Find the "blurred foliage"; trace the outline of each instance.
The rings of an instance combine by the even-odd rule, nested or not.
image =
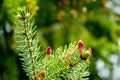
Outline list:
[[[20,66],[20,62],[16,58],[16,53],[14,48],[15,44],[13,43],[13,39],[12,37],[14,25],[13,22],[14,18],[13,15],[15,14],[14,11],[17,7],[25,5],[33,12],[31,13],[36,13],[35,20],[35,22],[37,26],[40,33],[41,41],[44,48],[46,48],[49,44],[52,48],[56,48],[59,46],[64,45],[69,43],[80,39],[84,41],[85,45],[90,46],[92,47],[93,51],[93,57],[91,60],[91,72],[90,79],[93,80],[98,80],[102,79],[98,76],[96,68],[96,63],[97,59],[101,58],[110,68],[111,64],[107,57],[111,54],[115,53],[119,53],[118,40],[120,33],[119,23],[120,19],[119,18],[120,14],[116,14],[106,7],[106,4],[107,0],[1,0],[0,3],[0,47],[1,51],[0,70],[2,70],[0,74],[0,80],[17,80],[19,76],[20,77],[24,75],[23,71],[19,68]],[[10,25],[11,31],[9,32],[6,31],[6,23],[7,21]]]

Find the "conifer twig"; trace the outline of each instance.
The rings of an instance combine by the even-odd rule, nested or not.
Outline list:
[[[57,74],[58,74],[62,72],[71,68],[76,65],[81,61],[83,61],[81,59],[77,61],[73,64],[67,65],[67,66],[63,68],[58,71],[57,71],[54,73],[48,76],[45,80],[49,80],[49,79]]]
[[[61,73],[62,72],[71,68],[76,65],[81,61],[82,61],[80,58],[79,60],[72,64],[72,63],[69,64],[63,68],[50,75],[46,78],[45,79],[45,80],[49,80],[49,79],[57,74]],[[75,47],[71,52],[72,55],[76,50],[77,48],[77,44]],[[67,57],[62,57],[65,59]],[[60,61],[59,59],[58,61]]]
[[[33,55],[31,54],[33,54],[32,51],[31,47],[30,40],[28,36],[26,26],[27,28],[26,23],[26,19],[23,19],[24,23],[24,30],[26,38],[29,51],[31,61],[32,67],[34,78],[34,80],[36,80],[36,73],[34,63]]]

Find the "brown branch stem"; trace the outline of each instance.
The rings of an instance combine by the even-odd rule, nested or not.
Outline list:
[[[33,54],[32,56],[32,51],[31,47],[30,40],[27,33],[27,29],[26,26],[27,28],[26,23],[26,19],[23,19],[24,23],[24,30],[26,37],[26,39],[29,51],[31,61],[33,74],[34,78],[34,80],[38,80],[36,78],[36,73],[34,63]]]

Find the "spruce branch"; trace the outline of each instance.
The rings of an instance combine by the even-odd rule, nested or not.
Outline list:
[[[74,66],[78,64],[81,60],[78,61],[73,64],[70,64],[58,71],[57,71],[54,73],[48,76],[45,80],[49,80],[49,79],[57,74],[58,74],[64,71],[65,70],[67,70]]]
[[[74,77],[79,77],[80,79],[85,76],[88,76],[89,74],[89,72],[85,70],[89,65],[86,64],[86,60],[90,57],[89,56],[85,57],[87,55],[84,53],[81,54],[79,51],[78,47],[79,43],[74,42],[76,43],[72,43],[67,47],[68,46],[57,48],[57,50],[52,52],[54,53],[50,55],[45,57],[43,60],[43,71],[44,69],[46,73],[44,75],[43,80],[58,79],[61,77],[60,75],[62,74],[62,77],[65,79],[70,79],[69,76],[70,75],[74,76],[72,75],[75,74]],[[64,77],[68,76],[67,77],[67,78]],[[75,72],[78,71],[77,73]],[[84,72],[81,72],[82,71]]]
[[[55,71],[57,72],[53,73],[46,78],[45,79],[45,80],[49,80],[49,79],[57,74],[58,74],[65,71],[66,70],[67,70],[76,65],[82,60],[80,59],[73,64],[69,63],[71,62],[69,61],[68,65],[67,65],[59,70],[60,71]],[[75,52],[73,51],[76,51],[77,47],[77,44],[73,50],[72,50],[70,55],[71,55]],[[66,59],[66,57],[65,55],[63,59]],[[56,62],[58,62],[62,59],[60,59]],[[52,66],[53,66],[53,64],[49,65]]]
[[[89,64],[89,59],[92,53],[92,52],[91,48],[87,48],[89,49],[87,50],[84,49],[84,44],[81,40],[77,42],[71,43],[67,46],[57,48],[56,50],[51,50],[53,49],[49,46],[46,50],[42,51],[40,49],[40,45],[39,41],[40,39],[39,35],[36,31],[36,26],[34,26],[33,15],[31,15],[29,11],[24,7],[20,8],[19,8],[17,12],[17,15],[15,23],[15,33],[14,35],[16,40],[16,44],[18,45],[17,49],[20,53],[19,54],[21,57],[22,62],[23,60],[23,67],[26,73],[29,77],[29,79],[36,80],[63,80],[61,79],[68,80],[79,80],[83,79],[86,80],[89,78],[84,78],[89,75],[88,66],[89,68],[88,62]]]
[[[36,80],[37,80],[37,73],[39,72],[40,68],[40,64],[37,63],[42,59],[43,54],[44,53],[40,51],[39,40],[40,40],[39,35],[39,33],[38,35],[35,29],[36,29],[36,26],[34,26],[33,15],[31,15],[29,11],[25,8],[27,7],[20,7],[22,8],[18,8],[17,12],[15,13],[17,13],[17,17],[14,18],[16,18],[15,25],[15,30],[14,34],[16,41],[17,39],[16,43],[18,47],[17,46],[17,50],[21,53],[18,54],[22,57],[21,59],[23,62],[23,67],[26,72],[26,74],[31,78],[29,79]]]
[[[24,31],[26,38],[29,51],[29,53],[31,61],[33,74],[34,78],[34,80],[36,80],[36,73],[35,68],[34,65],[35,67],[34,62],[33,55],[31,47],[30,41],[27,31],[27,30],[26,26],[27,28],[26,23],[26,19],[23,19],[24,23]]]

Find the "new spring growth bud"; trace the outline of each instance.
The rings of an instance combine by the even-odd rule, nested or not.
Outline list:
[[[30,13],[25,6],[23,7],[21,7],[17,9],[17,17],[21,19],[24,19],[30,17]]]
[[[87,49],[83,55],[82,53],[82,58],[86,60],[87,59],[92,55],[92,51],[91,48],[88,48],[88,51]]]
[[[50,46],[49,45],[46,49],[46,54],[49,55],[52,53],[52,50]]]
[[[40,72],[38,74],[37,80],[41,80],[42,78],[43,76],[44,78],[45,70],[41,69],[43,70],[40,70]]]
[[[68,52],[66,56],[67,61],[68,65],[71,65],[70,58],[72,54],[69,52]]]
[[[26,14],[26,17],[30,17],[30,13],[28,11]]]
[[[21,18],[23,17],[19,14],[17,14],[18,19],[19,18]]]
[[[80,40],[77,45],[78,47],[78,48],[80,55],[81,56],[83,52],[84,47],[84,43]]]
[[[88,59],[85,60],[86,64],[90,64],[90,60]]]
[[[92,54],[92,49],[89,47],[88,49],[90,53],[90,57]]]
[[[71,55],[71,53],[69,51],[66,56],[66,59],[70,59]]]

